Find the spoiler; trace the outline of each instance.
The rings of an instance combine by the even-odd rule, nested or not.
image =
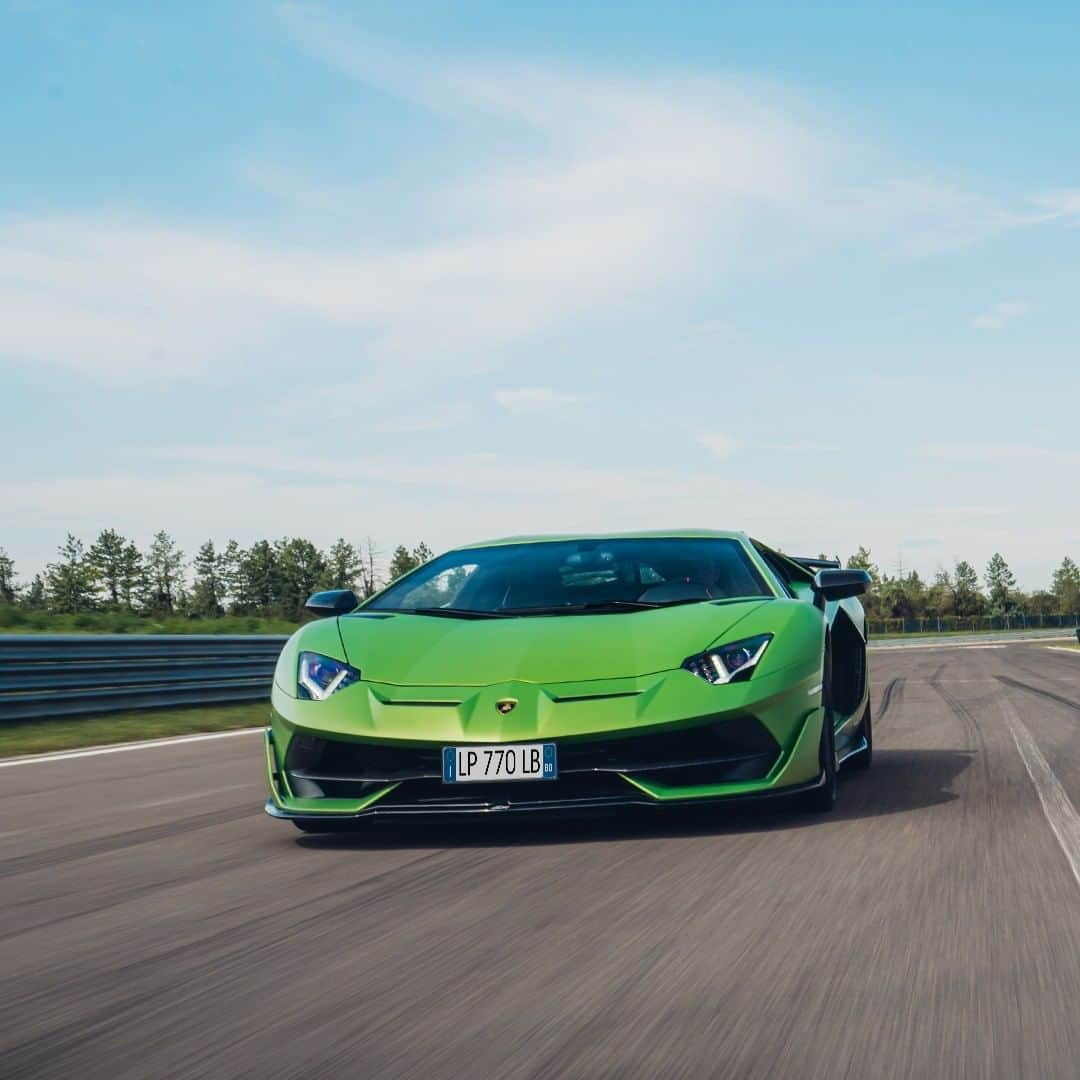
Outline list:
[[[829,559],[802,557],[791,555],[786,556],[786,558],[808,570],[833,569],[842,569],[841,561],[834,559]]]

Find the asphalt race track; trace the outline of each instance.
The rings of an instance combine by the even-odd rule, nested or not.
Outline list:
[[[837,813],[816,819],[774,809],[543,825],[519,820],[408,829],[382,827],[362,838],[310,838],[264,816],[261,744],[255,734],[0,769],[0,1077],[426,1077],[1070,1077],[1080,1076],[1080,801],[1080,654],[1026,645],[889,649],[872,653],[877,750],[873,770],[845,781]]]

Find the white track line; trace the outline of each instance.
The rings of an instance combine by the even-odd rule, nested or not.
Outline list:
[[[1002,699],[1001,707],[1017,748],[1038,795],[1045,815],[1069,863],[1076,881],[1080,886],[1080,816],[1026,726],[1010,703]]]
[[[945,641],[926,644],[904,644],[872,643],[867,647],[872,651],[903,651],[933,649],[937,650],[948,649],[1000,649],[1022,644],[1030,644],[1032,639],[1022,639],[1017,641],[1003,642],[990,644],[986,643],[952,643]]]
[[[1047,649],[1068,653],[1077,657],[1080,657],[1080,649],[1074,647],[1060,646],[1046,646]]]
[[[264,727],[241,729],[210,733],[189,735],[108,745],[84,749],[23,756],[0,760],[0,768],[31,764],[39,764],[72,759],[163,747],[227,738],[266,731]]]

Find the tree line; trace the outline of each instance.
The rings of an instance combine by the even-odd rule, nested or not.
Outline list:
[[[146,550],[113,529],[104,529],[89,546],[69,533],[53,561],[27,583],[19,583],[12,558],[0,547],[0,604],[17,605],[27,610],[60,615],[77,615],[95,612],[115,612],[152,617],[177,616],[212,618],[228,615],[250,615],[299,621],[308,595],[321,589],[347,588],[366,598],[384,584],[378,548],[369,537],[358,545],[339,537],[326,551],[307,539],[295,537],[257,541],[247,548],[230,539],[221,549],[208,539],[190,559],[166,531],[157,532]],[[433,553],[423,541],[411,549],[399,544],[392,553],[386,572],[390,581],[432,557]]]
[[[1048,587],[1028,593],[1018,589],[1014,574],[1000,552],[992,556],[981,576],[971,562],[959,560],[952,569],[940,568],[930,581],[925,581],[916,570],[899,571],[894,575],[882,572],[874,562],[868,548],[862,547],[847,560],[846,566],[865,570],[872,576],[872,589],[862,600],[870,618],[918,619],[939,617],[1026,616],[1073,614],[1080,612],[1080,567],[1067,555],[1054,571]]]
[[[307,596],[322,589],[350,588],[363,598],[434,556],[426,543],[394,548],[383,576],[378,548],[370,537],[358,544],[340,538],[324,551],[308,539],[294,537],[257,541],[247,548],[230,539],[221,549],[208,539],[189,560],[168,532],[158,531],[145,551],[114,529],[104,529],[89,546],[70,533],[44,571],[20,585],[12,559],[0,547],[0,602],[35,611],[67,615],[97,612],[120,612],[138,615],[212,618],[229,614],[300,620]],[[927,582],[914,570],[883,573],[866,547],[860,547],[845,564],[868,571],[874,584],[863,601],[869,617],[914,619],[953,616],[1074,614],[1080,611],[1080,567],[1066,556],[1054,572],[1047,588],[1026,593],[1017,588],[1015,576],[1003,556],[995,552],[981,576],[972,564],[960,559],[951,570],[942,568]]]

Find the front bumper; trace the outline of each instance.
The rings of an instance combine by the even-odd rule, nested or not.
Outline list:
[[[508,813],[560,813],[768,798],[814,788],[823,781],[818,755],[823,711],[813,669],[802,677],[762,679],[720,689],[685,673],[668,673],[634,692],[591,686],[589,696],[546,693],[548,703],[573,702],[572,723],[559,729],[533,719],[529,730],[474,730],[469,718],[477,711],[489,723],[487,710],[477,710],[475,700],[454,714],[453,702],[419,703],[415,688],[393,699],[385,687],[369,691],[381,713],[369,709],[354,726],[337,710],[316,727],[326,703],[299,702],[275,689],[272,723],[266,735],[266,758],[270,796],[265,808],[270,816],[307,822],[385,817],[405,818]],[[560,777],[555,781],[442,784],[439,757],[443,745],[526,742],[540,739],[557,742]],[[474,698],[524,695],[520,686],[473,689]],[[401,720],[411,706],[425,739],[407,738]],[[373,716],[390,716],[395,729],[377,732]],[[591,707],[594,719],[583,716]]]
[[[688,796],[684,798],[659,800],[642,796],[581,797],[564,799],[503,801],[489,797],[476,799],[464,805],[433,807],[421,804],[385,805],[376,804],[356,813],[332,812],[313,813],[285,809],[272,798],[267,799],[264,809],[270,817],[312,824],[330,819],[340,821],[359,821],[370,818],[407,819],[444,819],[448,817],[508,814],[553,815],[576,815],[630,808],[669,809],[715,802],[735,804],[789,797],[821,787],[825,782],[824,772],[805,783],[738,795]]]

